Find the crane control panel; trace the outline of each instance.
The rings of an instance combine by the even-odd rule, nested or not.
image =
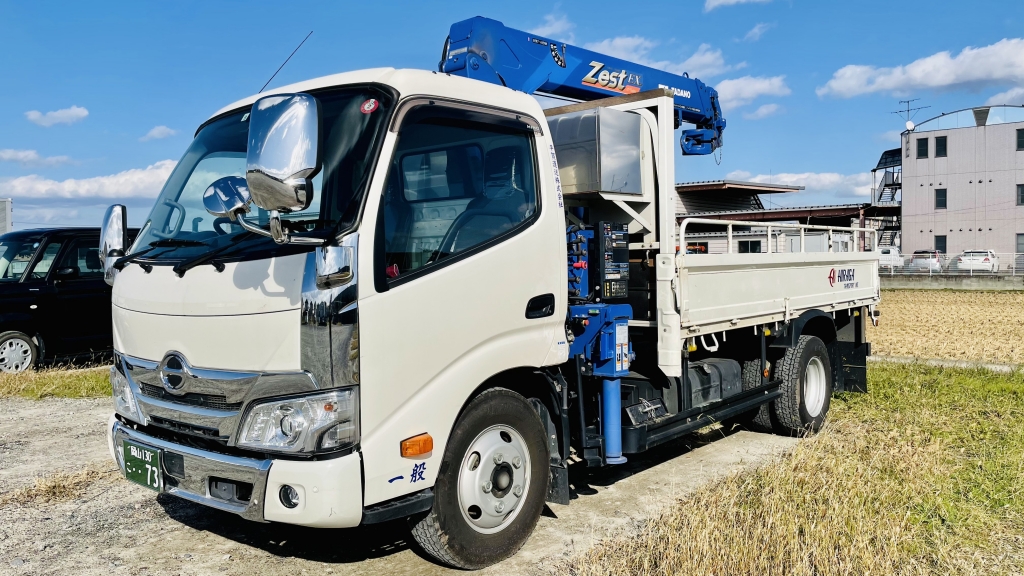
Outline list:
[[[572,226],[567,230],[568,282],[569,296],[571,300],[601,301],[624,301],[628,299],[629,270],[628,232],[625,224],[606,222],[599,222],[589,229]]]

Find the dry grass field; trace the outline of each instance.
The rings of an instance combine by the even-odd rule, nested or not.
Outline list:
[[[0,398],[15,396],[33,399],[39,399],[48,397],[71,398],[87,398],[109,396],[111,392],[109,380],[109,367],[83,368],[70,369],[57,367],[36,371],[28,371],[17,374],[0,373]]]
[[[574,576],[693,574],[708,575],[939,575],[1024,574],[1024,371],[1008,375],[979,370],[942,369],[918,365],[873,365],[869,369],[869,394],[845,394],[833,399],[830,423],[819,435],[803,440],[792,454],[760,469],[710,486],[683,501],[661,518],[640,526],[638,534],[607,540],[560,566],[563,574]]]
[[[1008,363],[1024,363],[1024,292],[994,292],[927,290],[886,290],[882,292],[880,326],[869,330],[873,354]]]

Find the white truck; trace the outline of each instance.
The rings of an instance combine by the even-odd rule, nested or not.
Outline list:
[[[765,224],[675,219],[673,141],[688,98],[711,95],[712,121],[683,132],[683,152],[712,151],[722,140],[715,91],[688,77],[648,90],[654,72],[494,25],[477,18],[453,26],[440,71],[372,69],[323,77],[252,96],[224,107],[204,123],[166,183],[133,246],[126,246],[126,208],[113,205],[105,218],[101,246],[107,280],[112,283],[115,360],[111,375],[115,410],[108,427],[111,455],[128,478],[149,488],[257,521],[338,529],[408,517],[414,539],[430,554],[452,566],[478,569],[514,554],[530,536],[546,500],[568,504],[576,472],[612,464],[716,421],[762,424],[789,435],[821,427],[834,391],[866,389],[866,324],[880,295],[876,251],[736,253],[732,230]],[[506,85],[514,85],[488,41],[500,32],[509,46],[537,51],[567,77],[544,81],[583,102],[545,110],[527,93],[467,74],[493,65]],[[730,241],[724,254],[685,255],[678,250],[695,231],[724,230]],[[825,229],[821,231],[857,235],[868,249],[875,244],[871,229]],[[799,238],[816,227],[772,223]],[[601,84],[610,97],[597,99],[588,91]]]

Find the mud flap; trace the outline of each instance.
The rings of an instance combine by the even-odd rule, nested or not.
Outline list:
[[[554,503],[568,505],[570,500],[568,470],[560,454],[557,429],[546,406],[540,400],[530,397],[529,402],[537,412],[544,426],[548,441],[549,457],[549,482],[548,493],[544,501]]]

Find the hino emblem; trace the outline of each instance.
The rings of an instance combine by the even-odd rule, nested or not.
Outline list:
[[[185,384],[185,377],[189,375],[189,366],[183,355],[174,351],[167,353],[159,365],[158,372],[160,380],[165,390],[173,394],[179,395],[183,393],[183,388]]]

